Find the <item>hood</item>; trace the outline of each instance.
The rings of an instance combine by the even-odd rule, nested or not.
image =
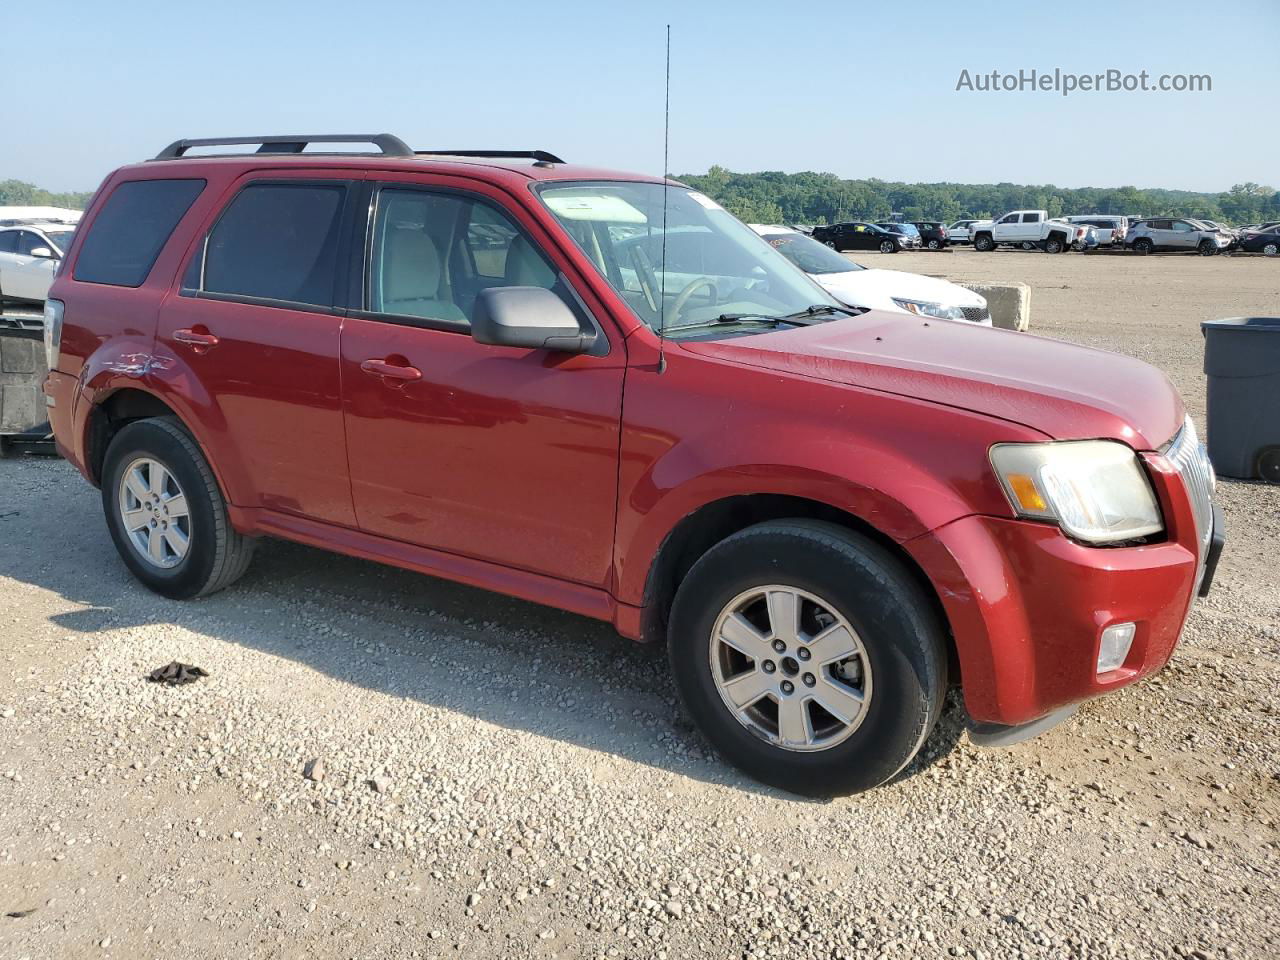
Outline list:
[[[838,382],[968,410],[1028,426],[1054,439],[1115,438],[1141,450],[1154,450],[1170,439],[1183,423],[1184,411],[1181,399],[1165,374],[1148,364],[1126,356],[1016,332],[872,311],[866,314],[810,326],[715,341],[682,343],[683,349],[696,354],[815,379]]]
[[[963,287],[942,279],[900,271],[876,269],[812,275],[813,279],[839,300],[850,305],[903,312],[893,301],[893,297],[965,307],[983,307],[987,303],[981,296]]]

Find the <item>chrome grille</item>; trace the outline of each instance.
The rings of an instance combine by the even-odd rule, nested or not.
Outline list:
[[[1216,484],[1215,474],[1204,445],[1199,440],[1194,424],[1188,416],[1183,427],[1162,451],[1164,455],[1176,468],[1187,490],[1192,507],[1198,536],[1201,574],[1213,533],[1213,496]]]
[[[990,316],[988,308],[984,307],[961,307],[964,320],[977,323],[986,323]]]

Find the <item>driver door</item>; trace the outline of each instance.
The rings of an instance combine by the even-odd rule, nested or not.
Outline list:
[[[358,526],[370,534],[593,586],[607,587],[611,568],[625,353],[603,335],[591,353],[577,355],[476,343],[469,326],[478,291],[497,285],[551,288],[591,323],[540,227],[493,188],[468,181],[417,176],[410,182],[387,181],[376,186],[360,309],[349,312],[341,337],[341,377],[352,490]]]
[[[15,249],[7,259],[3,279],[3,289],[5,296],[32,301],[42,301],[46,298],[57,262],[51,244],[43,237],[31,230],[17,231]]]

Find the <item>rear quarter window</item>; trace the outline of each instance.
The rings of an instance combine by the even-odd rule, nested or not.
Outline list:
[[[206,185],[204,179],[164,179],[126,182],[117,186],[91,224],[77,258],[73,276],[78,281],[137,288],[145,281],[162,249],[176,226]]]

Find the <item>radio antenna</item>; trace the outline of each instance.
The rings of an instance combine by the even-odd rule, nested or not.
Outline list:
[[[657,371],[660,375],[666,370],[665,349],[665,282],[666,278],[665,261],[667,238],[667,203],[669,187],[668,179],[669,171],[669,121],[670,99],[670,44],[671,28],[669,23],[666,27],[666,62],[665,85],[663,170],[663,187],[662,230],[660,295],[659,304],[659,355]]]

